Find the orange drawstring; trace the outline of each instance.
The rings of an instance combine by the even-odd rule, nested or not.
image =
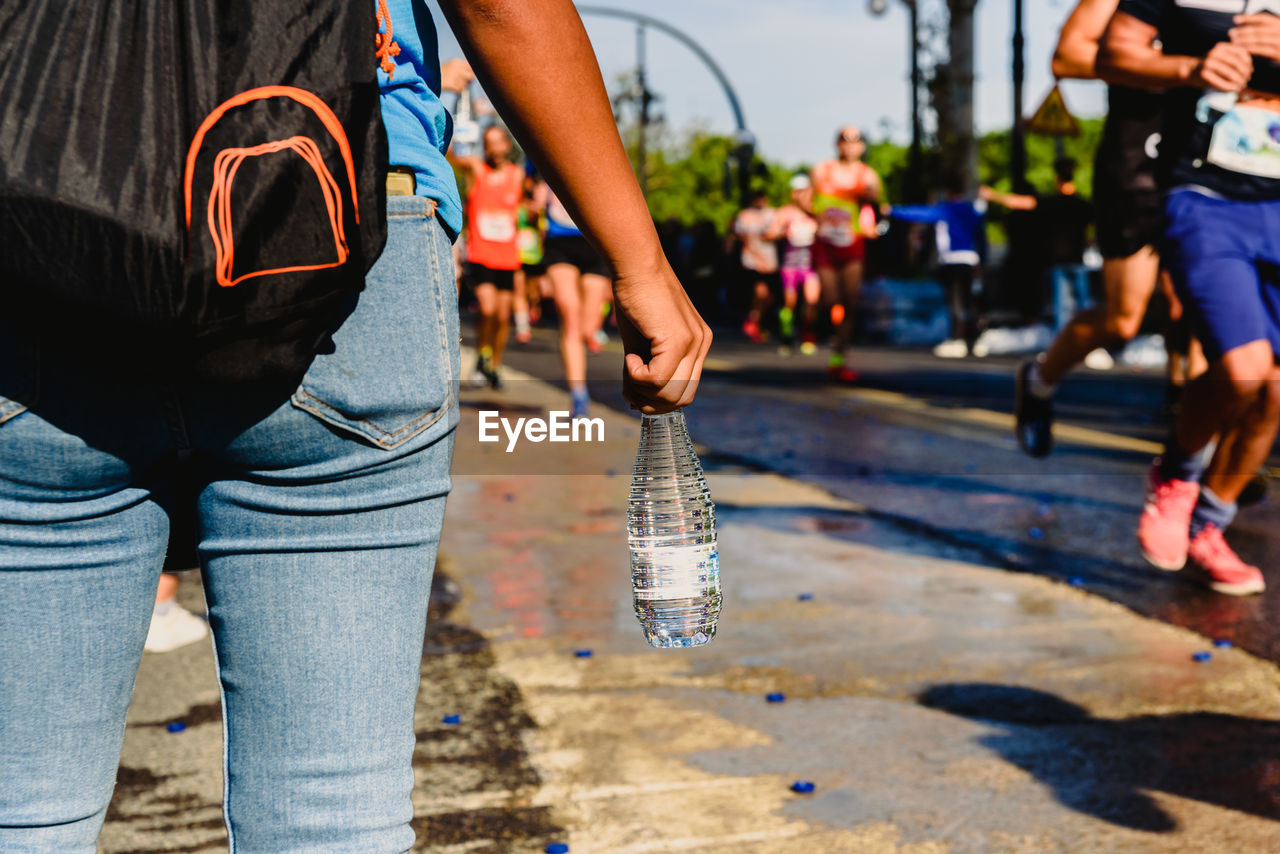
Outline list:
[[[393,39],[393,31],[390,13],[385,0],[378,0],[377,21],[380,29],[385,23],[385,33],[377,32],[375,38],[376,48],[375,56],[380,59],[380,68],[387,74],[389,79],[393,76],[394,64],[391,57],[398,56],[401,51],[400,46]]]

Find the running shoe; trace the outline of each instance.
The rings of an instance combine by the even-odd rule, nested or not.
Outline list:
[[[1023,362],[1015,375],[1015,435],[1022,450],[1033,458],[1045,458],[1053,449],[1052,429],[1054,416],[1052,399],[1036,396],[1029,387],[1029,373],[1036,362],[1028,360]]]
[[[965,341],[961,339],[948,339],[935,346],[932,352],[936,357],[945,358],[963,358],[969,355],[969,348]]]
[[[585,346],[588,352],[592,354],[599,354],[603,349],[603,345],[598,336],[593,334],[585,338]]]
[[[496,391],[500,391],[504,389],[505,385],[501,377],[499,368],[487,362],[482,373],[489,386]]]
[[[588,417],[590,401],[588,393],[584,390],[580,392],[576,391],[571,392],[571,420],[575,420]]]
[[[837,355],[833,355],[830,360],[827,369],[827,375],[829,380],[840,383],[849,384],[857,382],[860,378],[858,372],[847,366],[844,362],[843,357]]]
[[[468,379],[468,384],[473,388],[479,389],[485,387],[488,383],[487,366],[484,357],[478,355],[476,361],[475,365]]]
[[[530,317],[528,312],[515,314],[515,337],[518,343],[528,343],[531,339],[531,332]]]
[[[1084,366],[1092,370],[1105,371],[1112,370],[1115,366],[1115,360],[1105,348],[1096,348],[1087,354],[1083,362]]]
[[[1216,592],[1228,595],[1243,596],[1259,593],[1265,590],[1265,580],[1260,570],[1256,567],[1245,563],[1229,546],[1222,532],[1216,525],[1208,524],[1189,544],[1188,555],[1195,577]]]
[[[160,653],[169,651],[201,640],[207,636],[209,631],[207,622],[174,602],[164,615],[153,614],[145,642],[144,651]]]
[[[743,325],[743,333],[754,343],[763,343],[766,339],[758,323],[753,320],[746,320]]]
[[[1200,486],[1196,482],[1174,479],[1163,479],[1160,475],[1160,461],[1156,460],[1150,471],[1143,511],[1139,520],[1137,534],[1144,558],[1153,566],[1168,571],[1179,571],[1186,563],[1189,545],[1189,527],[1192,514],[1199,497]]]
[[[800,350],[803,355],[812,355],[816,353],[818,348],[816,338],[813,334],[807,332],[802,337],[802,341],[800,345]]]

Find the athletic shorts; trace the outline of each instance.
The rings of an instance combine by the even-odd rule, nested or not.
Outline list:
[[[514,270],[504,270],[491,268],[475,262],[468,262],[467,269],[467,276],[473,288],[485,284],[492,284],[500,291],[514,291]]]
[[[540,261],[534,264],[523,263],[522,268],[527,277],[534,278],[545,275],[547,267],[545,261]]]
[[[1235,348],[1259,340],[1267,340],[1275,353],[1280,353],[1280,201],[1258,202],[1228,201],[1185,190],[1170,193],[1165,203],[1166,225],[1162,250],[1163,258],[1208,359],[1214,361]]]
[[[821,240],[816,241],[813,247],[813,259],[815,269],[828,268],[839,271],[851,263],[864,261],[866,257],[866,241],[860,238],[849,246],[834,246]]]
[[[1094,183],[1094,199],[1098,248],[1104,259],[1119,259],[1128,258],[1147,246],[1156,247],[1160,245],[1164,224],[1164,214],[1160,192],[1155,189],[1127,189],[1112,181],[1100,179]]]
[[[782,289],[786,293],[791,293],[796,292],[803,288],[805,282],[812,275],[814,271],[808,268],[790,267],[783,267],[780,272]]]
[[[578,269],[581,274],[592,274],[612,279],[612,272],[607,264],[584,237],[578,236],[547,237],[544,246],[543,264],[548,268],[558,264],[568,264]]]

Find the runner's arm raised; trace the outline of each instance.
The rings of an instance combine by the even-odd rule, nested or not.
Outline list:
[[[693,399],[712,335],[685,293],[667,261],[617,131],[612,108],[589,40],[572,0],[441,0],[440,5],[492,101],[586,236],[614,268],[620,330],[625,348],[624,396],[644,413],[654,414],[686,405]]]
[[[1096,60],[1100,42],[1118,5],[1118,0],[1081,0],[1064,24],[1051,64],[1052,72],[1057,79],[1096,79]]]
[[[979,198],[994,203],[1011,210],[1026,211],[1035,210],[1038,206],[1038,201],[1035,196],[998,191],[988,186],[981,186],[978,192]]]
[[[1154,89],[1172,89],[1186,86],[1238,93],[1244,89],[1253,73],[1252,57],[1244,48],[1225,42],[1217,43],[1205,57],[1167,56],[1155,44],[1158,34],[1156,27],[1125,12],[1117,12],[1108,28],[1099,50],[1097,61],[1098,76],[1111,83]]]

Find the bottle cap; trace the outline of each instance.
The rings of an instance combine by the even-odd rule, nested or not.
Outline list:
[[[815,788],[815,784],[808,781],[795,781],[790,787],[793,792],[800,794],[808,794],[814,792]]]
[[[1225,649],[1233,648],[1233,641],[1223,638],[1213,640],[1213,644],[1216,648]]]
[[[800,593],[797,598],[800,601],[809,601],[813,599],[813,593]]]
[[[779,692],[773,692],[766,695],[767,702],[772,703],[779,703],[784,702],[786,698],[784,693]]]
[[[443,717],[443,724],[456,725],[460,723],[460,715],[454,714],[450,714]]]
[[[560,842],[556,842],[546,845],[545,850],[546,854],[569,854],[570,849],[568,844]]]
[[[1073,576],[1068,579],[1068,585],[1075,587],[1081,587],[1085,585],[1085,580],[1081,577],[1077,576]]]
[[[185,723],[180,721],[175,721],[168,724],[166,727],[167,732],[172,733],[181,733],[187,728]]]
[[[580,658],[589,658],[593,656],[593,651],[589,649],[579,649],[574,652],[575,657]]]
[[[1198,651],[1193,653],[1191,657],[1194,661],[1202,663],[1210,661],[1212,657],[1211,653],[1207,651]]]

